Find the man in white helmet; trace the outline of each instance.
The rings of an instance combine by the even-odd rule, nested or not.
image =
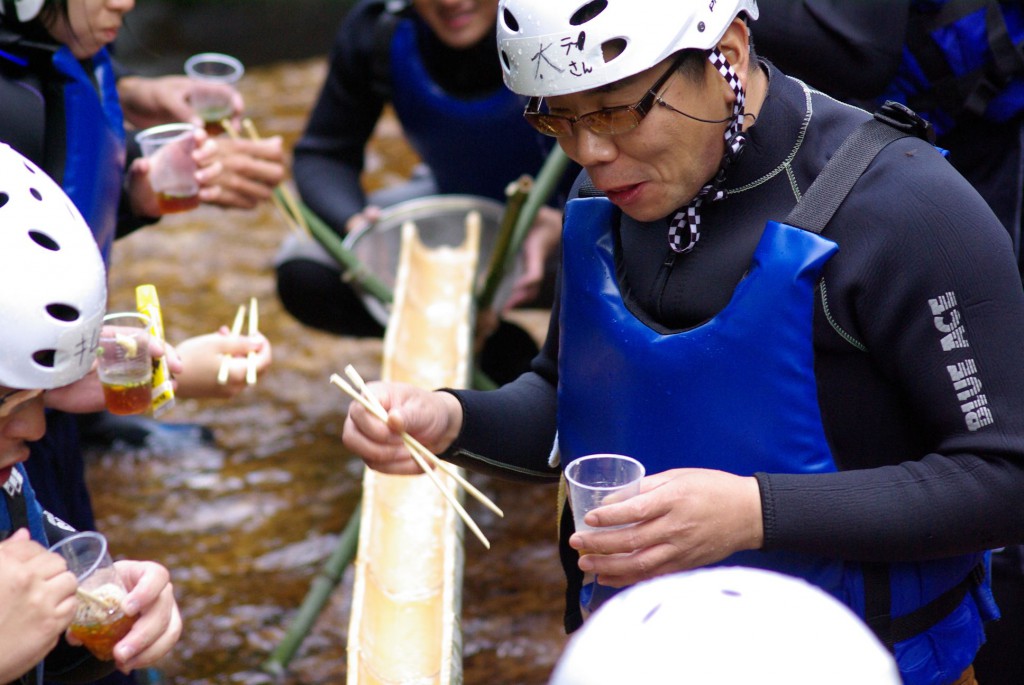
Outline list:
[[[1022,539],[1024,517],[1018,501],[1024,482],[1024,299],[1007,234],[986,204],[930,143],[917,137],[927,126],[910,112],[888,108],[879,120],[811,89],[756,57],[748,23],[759,15],[754,0],[502,0],[498,15],[498,54],[510,89],[532,97],[524,116],[584,168],[565,214],[560,298],[544,348],[527,375],[495,392],[426,391],[397,384],[373,386],[391,414],[388,427],[354,404],[345,426],[344,443],[378,470],[404,474],[418,471],[395,431],[403,428],[452,463],[524,480],[557,480],[565,463],[592,452],[623,453],[643,461],[647,474],[639,496],[588,513],[588,531],[573,532],[571,515],[563,511],[560,543],[568,582],[566,627],[573,631],[605,592],[669,573],[720,564],[766,568],[809,580],[854,610],[892,652],[908,685],[971,685],[975,653],[984,640],[983,622],[999,615],[988,587],[986,550]]]
[[[74,615],[76,581],[59,555],[46,551],[46,546],[74,532],[67,524],[41,509],[22,464],[29,456],[28,442],[40,439],[45,432],[44,401],[47,393],[59,394],[64,402],[97,393],[98,382],[92,370],[106,299],[106,276],[99,250],[80,213],[58,185],[33,164],[6,145],[0,145],[0,330],[0,485],[0,645],[0,682],[42,683],[43,659],[48,680],[85,682],[119,669],[125,672],[154,663],[171,649],[181,633],[181,621],[166,568],[153,562],[119,561],[115,563],[129,591],[121,606],[127,614],[139,616],[129,633],[114,646],[114,662],[99,662],[83,648],[70,645],[62,637]]]

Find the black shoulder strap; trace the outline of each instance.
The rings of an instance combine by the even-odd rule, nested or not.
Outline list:
[[[904,105],[891,101],[885,103],[873,117],[855,130],[836,151],[783,223],[820,234],[868,166],[881,150],[890,143],[903,137],[916,136],[930,141],[934,138],[930,124]]]
[[[908,104],[920,112],[939,108],[955,118],[965,111],[982,117],[993,98],[1003,92],[1008,82],[1024,76],[1024,55],[1007,26],[1002,5],[1014,5],[1020,1],[1000,3],[996,0],[947,0],[937,10],[923,11],[911,10],[907,32],[907,47],[930,85],[926,90],[908,96]],[[984,10],[984,39],[984,62],[964,73],[956,73],[950,63],[950,58],[933,36],[939,31],[971,15]]]

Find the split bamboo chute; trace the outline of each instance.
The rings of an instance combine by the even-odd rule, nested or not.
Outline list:
[[[349,632],[347,685],[405,682],[455,684],[462,683],[460,620],[463,553],[456,509],[427,476],[389,476],[366,469],[363,480],[363,494],[340,537],[338,546],[315,580],[286,635],[261,668],[270,674],[281,676],[352,559],[356,558]],[[480,223],[468,219],[465,243],[457,248],[426,250],[412,225],[403,226],[399,264],[393,289],[371,273],[334,230],[282,185],[274,190],[274,203],[297,232],[304,227],[340,265],[347,279],[392,309],[384,340],[382,379],[415,383],[427,388],[450,387],[493,388],[493,383],[472,366],[472,345],[476,305],[487,308],[542,205],[553,192],[569,161],[556,145],[533,182],[523,177],[509,186],[500,249],[491,258],[487,275],[474,303],[473,285],[480,240]],[[457,469],[447,463],[436,469],[449,494],[456,498]],[[224,126],[232,135],[238,134],[230,125]]]
[[[435,456],[410,438],[405,444],[422,460],[423,475],[401,476],[382,474],[368,469],[364,472],[360,531],[355,568],[348,642],[347,685],[375,685],[379,683],[462,683],[460,620],[463,557],[462,524],[485,540],[458,500],[464,492],[476,493],[453,465],[434,463]],[[381,378],[426,388],[467,387],[471,376],[474,307],[472,294],[480,237],[479,220],[469,216],[464,244],[428,249],[420,240],[414,224],[404,224],[392,306],[384,339]],[[345,369],[351,384],[335,373],[331,380],[375,414],[383,409],[352,367]]]

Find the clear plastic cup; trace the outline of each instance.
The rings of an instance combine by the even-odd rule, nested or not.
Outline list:
[[[48,549],[61,555],[78,581],[76,613],[69,627],[69,632],[94,654],[98,659],[108,661],[113,659],[113,648],[130,630],[137,617],[126,615],[121,608],[121,603],[127,593],[108,552],[107,540],[99,532],[87,531],[74,534],[55,543]]]
[[[112,414],[125,415],[145,413],[150,407],[152,399],[152,359],[149,347],[149,318],[142,314],[134,312],[111,313],[104,317],[100,338],[98,373],[103,389],[107,408]]]
[[[200,53],[189,58],[185,63],[185,72],[192,81],[190,101],[194,110],[203,121],[208,134],[217,135],[224,132],[221,121],[233,115],[234,84],[244,75],[244,67],[239,60],[231,56],[219,53]]]

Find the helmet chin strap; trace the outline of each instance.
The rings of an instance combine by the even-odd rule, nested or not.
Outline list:
[[[676,211],[669,223],[668,238],[670,248],[677,253],[683,253],[691,251],[700,239],[701,207],[705,200],[713,202],[723,199],[727,193],[719,187],[724,181],[727,169],[739,155],[746,141],[742,128],[744,116],[745,92],[741,82],[732,66],[717,47],[708,52],[708,59],[725,79],[736,96],[729,126],[724,135],[726,150],[715,178],[710,183],[706,184],[688,204]]]

